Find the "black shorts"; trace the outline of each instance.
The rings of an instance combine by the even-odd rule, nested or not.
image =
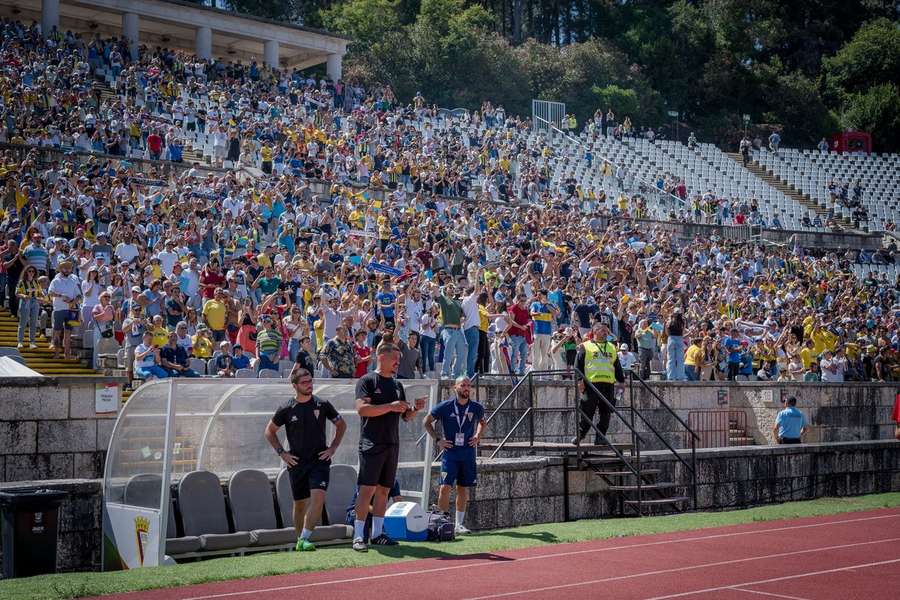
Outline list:
[[[399,445],[378,445],[366,451],[360,451],[359,464],[359,472],[357,484],[361,486],[378,486],[390,488],[395,484],[399,457]]]
[[[301,461],[295,466],[288,469],[293,499],[297,501],[309,498],[311,489],[319,489],[326,492],[328,486],[330,475],[330,461],[314,460],[316,461]]]

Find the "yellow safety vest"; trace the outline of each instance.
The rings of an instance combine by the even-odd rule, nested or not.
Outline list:
[[[617,358],[617,354],[615,345],[608,342],[601,346],[591,341],[584,342],[585,356],[585,375],[588,381],[595,383],[615,383],[615,373],[614,364]]]

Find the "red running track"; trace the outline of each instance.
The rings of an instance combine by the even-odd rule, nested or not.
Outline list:
[[[103,597],[136,600],[248,600],[258,598],[276,598],[280,600],[366,598],[464,600],[513,599],[565,599],[662,600],[671,598],[713,600],[894,600],[900,597],[900,509],[886,509],[824,517],[777,521],[695,531],[539,547],[486,555],[448,556],[371,567],[277,576],[132,593]],[[388,551],[402,557],[402,546]]]

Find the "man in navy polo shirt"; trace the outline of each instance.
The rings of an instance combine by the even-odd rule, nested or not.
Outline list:
[[[456,484],[456,534],[470,533],[463,524],[469,493],[468,488],[476,485],[476,464],[477,446],[486,423],[484,419],[484,409],[482,405],[470,399],[471,383],[468,377],[462,376],[456,379],[455,387],[456,397],[440,403],[425,417],[424,426],[429,435],[435,439],[436,447],[443,450],[438,506],[439,510],[449,513],[449,500],[451,488]],[[444,435],[443,440],[434,428],[434,421],[439,421]]]

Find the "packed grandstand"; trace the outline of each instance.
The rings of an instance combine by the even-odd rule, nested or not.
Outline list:
[[[898,155],[838,155],[827,150],[752,147],[751,158],[811,197],[802,204],[712,144],[661,140],[631,124],[641,118],[601,110],[587,123],[536,123],[485,103],[478,112],[443,111],[418,94],[410,105],[398,102],[388,87],[368,89],[259,65],[207,61],[177,50],[143,48],[135,61],[122,41],[57,32],[44,40],[37,26],[3,21],[0,83],[3,201],[0,229],[0,302],[18,322],[18,349],[48,347],[54,356],[75,357],[77,345],[89,349],[96,367],[107,354],[134,380],[177,376],[284,377],[296,362],[333,377],[359,376],[374,367],[373,350],[387,334],[402,342],[401,377],[513,372],[571,367],[574,349],[595,319],[606,322],[627,363],[637,372],[677,380],[897,381],[900,377],[900,286],[894,242],[879,249],[831,251],[737,235],[682,239],[665,222],[823,232],[852,227],[891,232],[897,217]]]

